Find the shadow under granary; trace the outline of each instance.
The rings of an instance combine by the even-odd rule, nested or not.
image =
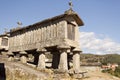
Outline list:
[[[0,63],[0,80],[6,80],[6,74],[5,67],[4,63]]]

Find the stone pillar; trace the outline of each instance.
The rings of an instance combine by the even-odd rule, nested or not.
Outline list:
[[[8,55],[8,61],[14,61],[14,54],[11,52],[10,52],[6,55]]]
[[[70,52],[70,47],[65,45],[61,46],[58,46],[58,47],[60,54],[60,59],[59,66],[59,70],[63,72],[67,72],[68,70],[68,61],[67,56],[68,54],[66,53]]]
[[[73,69],[75,73],[79,73],[80,71],[80,53],[83,52],[79,49],[75,48],[73,51]]]
[[[27,52],[23,51],[21,51],[20,54],[21,58],[20,56],[20,59],[22,63],[27,63]]]
[[[38,67],[38,69],[45,69],[45,55],[46,49],[44,48],[40,48],[42,49],[37,49],[37,51],[39,54]]]

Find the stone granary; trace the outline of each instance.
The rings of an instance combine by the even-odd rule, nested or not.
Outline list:
[[[0,54],[3,54],[7,52],[8,51],[9,43],[9,39],[8,41],[9,34],[7,33],[3,33],[5,34],[1,34],[0,37]]]
[[[82,52],[79,45],[79,26],[82,26],[83,24],[82,20],[80,18],[77,13],[76,13],[71,9],[68,10],[64,12],[66,13],[44,20],[40,22],[35,23],[35,24],[24,27],[17,29],[11,30],[10,33],[9,56],[9,61],[13,60],[14,57],[18,54],[20,55],[20,59],[22,63],[27,63],[29,54],[33,54],[34,56],[34,62],[36,62],[39,69],[45,69],[46,67],[45,58],[45,53],[49,52],[53,55],[52,62],[52,68],[54,69],[58,69],[62,71],[67,71],[70,69],[69,64],[69,60],[70,62],[69,56],[72,55],[73,66],[73,70],[76,72],[78,72],[80,68],[80,53]]]

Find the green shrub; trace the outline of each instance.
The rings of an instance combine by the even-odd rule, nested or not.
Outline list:
[[[114,75],[118,77],[120,77],[120,66],[119,67],[118,66],[114,72]]]
[[[120,65],[119,68],[118,66],[114,72],[112,69],[102,70],[103,73],[108,73],[117,77],[120,77]]]

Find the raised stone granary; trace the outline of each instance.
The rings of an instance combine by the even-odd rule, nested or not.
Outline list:
[[[38,68],[41,69],[45,69],[46,67],[45,58],[45,53],[49,52],[53,55],[52,64],[52,68],[54,69],[58,69],[62,71],[68,71],[70,63],[69,65],[69,63],[71,59],[69,59],[69,56],[72,56],[73,68],[73,69],[75,72],[79,72],[80,68],[80,53],[82,52],[79,45],[79,26],[82,26],[83,24],[82,20],[80,18],[77,13],[76,13],[71,9],[68,10],[64,12],[66,13],[44,20],[40,22],[35,23],[35,24],[20,28],[16,29],[10,31],[9,45],[9,61],[13,60],[13,57],[15,57],[17,53],[18,54],[20,55],[20,60],[24,63],[26,63],[28,60],[28,54],[33,54],[35,59],[34,60],[36,63]]]

